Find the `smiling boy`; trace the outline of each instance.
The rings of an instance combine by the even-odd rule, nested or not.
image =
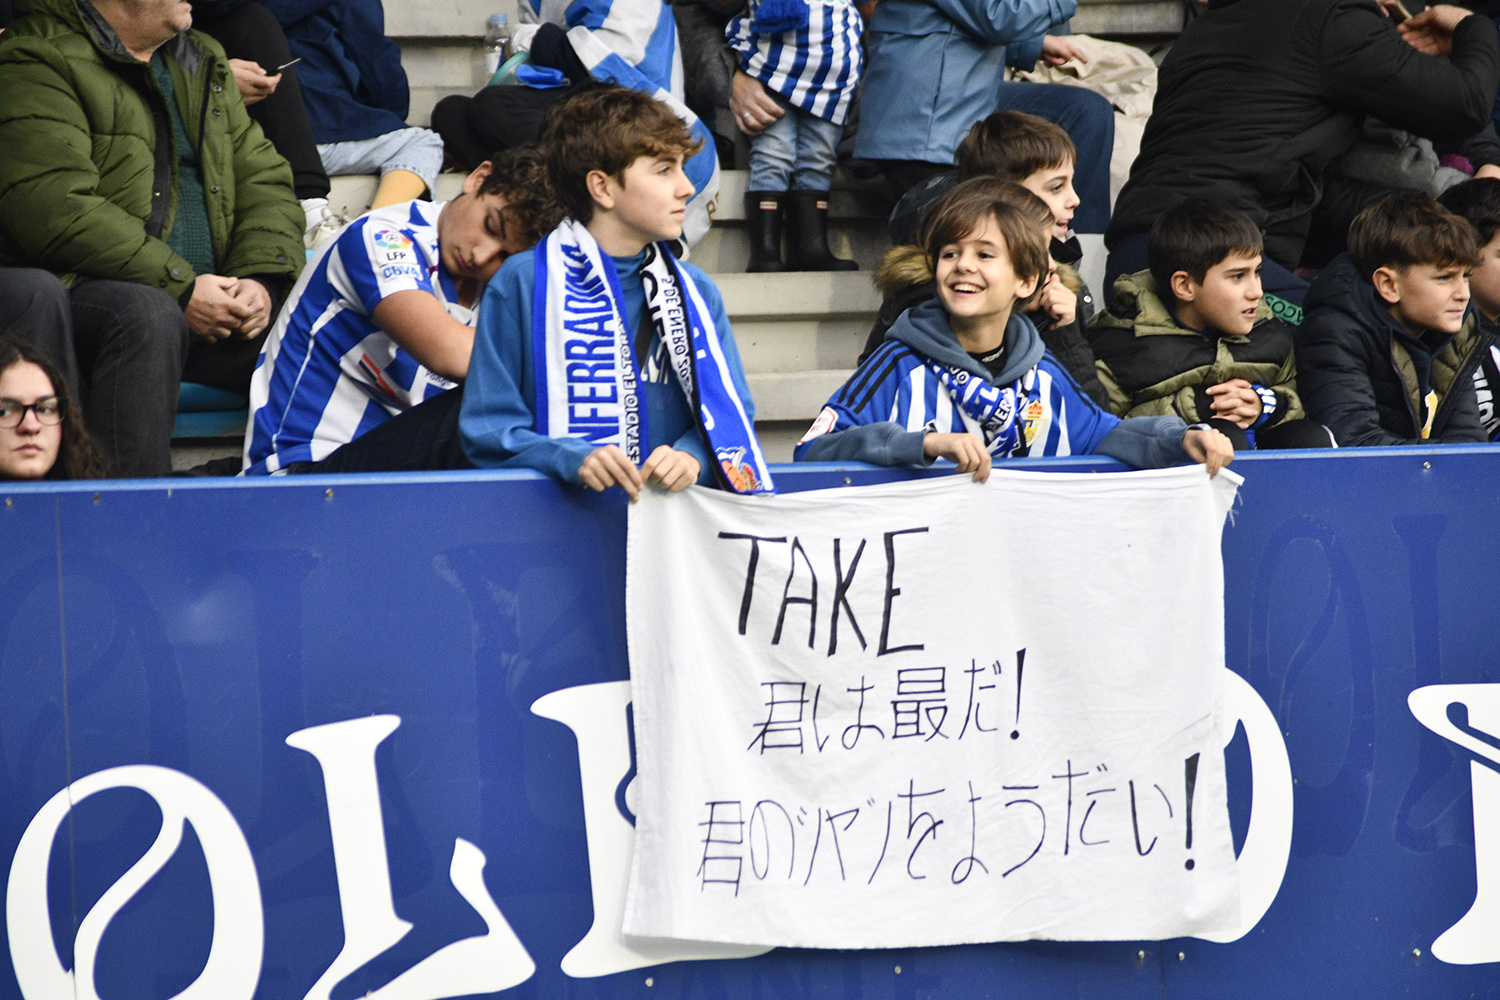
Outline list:
[[[430,398],[453,388],[468,372],[479,294],[507,257],[531,246],[562,214],[547,185],[543,163],[535,151],[508,151],[482,164],[465,179],[460,195],[447,204],[412,201],[377,209],[352,222],[307,267],[268,337],[251,385],[252,418],[247,428],[244,458],[245,474],[271,474],[321,461],[338,448]]]
[[[1095,358],[1082,333],[1095,316],[1095,298],[1076,268],[1083,252],[1070,226],[1081,201],[1074,186],[1078,149],[1064,128],[1037,115],[1001,110],[973,124],[955,152],[955,170],[938,174],[907,192],[893,211],[889,222],[893,242],[899,248],[918,243],[918,228],[933,204],[959,184],[982,178],[1013,182],[1040,198],[1052,215],[1049,254],[1057,265],[1029,307],[1048,346],[1095,402],[1104,404],[1106,395],[1094,372]],[[859,358],[861,362],[877,349],[888,328],[900,312],[934,293],[929,281],[905,286],[876,274],[886,298]]]
[[[1358,215],[1349,229],[1349,252],[1333,260],[1306,297],[1307,318],[1296,337],[1301,395],[1310,415],[1328,426],[1341,446],[1469,442],[1484,441],[1472,377],[1480,352],[1479,325],[1470,305],[1469,271],[1481,261],[1473,228],[1424,194],[1400,194],[1385,198]]]
[[[1113,412],[1122,416],[1176,414],[1191,423],[1207,422],[1227,435],[1239,450],[1254,447],[1326,447],[1331,443],[1326,431],[1306,421],[1298,394],[1291,328],[1268,309],[1260,280],[1262,236],[1248,216],[1221,202],[1191,197],[1160,216],[1152,227],[1148,249],[1150,270],[1119,277],[1114,288],[1114,306],[1098,318],[1088,335]]]
[[[925,248],[936,279],[937,297],[905,310],[888,331],[884,342],[827,403],[795,451],[797,461],[859,460],[884,465],[923,465],[944,457],[983,482],[994,460],[1022,456],[1102,454],[1143,469],[1194,461],[1206,464],[1212,475],[1234,454],[1224,435],[1204,425],[1189,427],[1176,415],[1124,420],[1102,410],[1082,393],[1062,365],[1046,351],[1037,330],[1023,312],[1048,269],[1047,238],[1023,211],[970,181],[950,191],[932,209],[922,231]]]
[[[674,260],[666,243],[679,237],[693,188],[682,162],[700,147],[686,125],[665,105],[638,91],[605,87],[570,97],[551,111],[541,139],[554,188],[571,215],[535,249],[507,260],[485,294],[458,426],[463,452],[475,467],[528,467],[599,492],[618,486],[634,501],[648,482],[676,492],[694,483],[712,483],[743,493],[772,491],[770,475],[753,430],[754,407],[719,293],[707,275],[691,264]]]

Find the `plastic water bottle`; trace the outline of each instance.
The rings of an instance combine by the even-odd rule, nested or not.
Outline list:
[[[488,77],[492,77],[508,56],[511,37],[511,30],[508,20],[508,15],[504,13],[495,13],[490,16],[488,29],[483,42],[486,70]]]

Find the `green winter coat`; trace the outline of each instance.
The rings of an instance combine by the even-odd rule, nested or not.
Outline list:
[[[1273,390],[1278,402],[1263,426],[1272,426],[1306,416],[1295,383],[1296,370],[1291,329],[1276,316],[1263,298],[1250,333],[1244,336],[1211,336],[1180,325],[1159,295],[1149,270],[1119,277],[1114,285],[1115,306],[1097,316],[1087,333],[1101,381],[1109,394],[1111,412],[1123,417],[1178,415],[1191,424],[1213,417],[1206,388],[1237,378]]]
[[[177,158],[170,114],[148,66],[130,55],[108,24],[86,0],[16,0],[17,19],[0,43],[0,265],[50,269],[69,284],[79,276],[127,281],[161,288],[184,304],[190,297],[196,270],[161,238],[175,220]],[[163,45],[185,127],[198,149],[214,252],[221,275],[294,280],[304,261],[303,214],[293,192],[291,169],[248,116],[220,45],[205,34],[188,30]]]

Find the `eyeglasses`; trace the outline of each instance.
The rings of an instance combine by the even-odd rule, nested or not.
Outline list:
[[[13,429],[19,427],[25,418],[27,411],[34,413],[38,421],[44,425],[57,425],[63,420],[64,408],[62,401],[56,397],[48,397],[29,404],[24,404],[15,399],[0,398],[0,429]]]

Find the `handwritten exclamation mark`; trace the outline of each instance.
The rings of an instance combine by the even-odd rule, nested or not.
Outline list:
[[[1011,732],[1010,738],[1014,740],[1019,738],[1019,716],[1021,708],[1021,694],[1026,650],[1022,648],[1016,652],[1017,665],[1016,682],[1015,723],[1017,728]]]
[[[1193,841],[1193,805],[1198,767],[1200,755],[1196,753],[1185,759],[1186,823],[1186,835],[1185,846],[1187,850],[1191,850]],[[1190,871],[1196,866],[1193,858],[1188,858],[1185,862],[1185,868]]]

